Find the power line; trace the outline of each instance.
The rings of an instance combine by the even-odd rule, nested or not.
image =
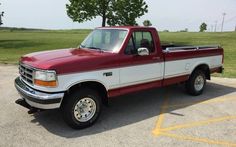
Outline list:
[[[221,32],[223,32],[224,22],[225,17],[226,13],[221,14],[223,15],[223,18],[221,28]]]
[[[236,16],[232,17],[226,20],[225,23],[227,23],[232,21],[236,19]]]
[[[225,17],[226,13],[221,14],[223,15],[223,17],[222,24],[220,25],[217,23],[220,21],[215,20],[213,24],[213,21],[211,25],[214,25],[214,32],[218,32],[216,31],[219,30],[223,31],[225,24],[226,24],[230,23],[236,20],[236,16],[231,17],[227,19],[225,19]],[[232,26],[233,28],[234,30],[234,26]],[[236,27],[235,30],[236,32]]]
[[[0,12],[0,26],[3,24],[2,19],[3,15],[4,17],[4,12],[2,12],[4,11]],[[0,4],[1,6],[1,2]]]
[[[212,24],[211,27],[210,32],[214,32],[213,31],[214,26]]]
[[[217,23],[219,22],[215,21],[215,27],[214,32],[218,31],[217,30]]]

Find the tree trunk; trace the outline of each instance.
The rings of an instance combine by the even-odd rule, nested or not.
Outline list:
[[[102,27],[105,27],[106,25],[106,19],[105,15],[103,15],[102,20]],[[102,35],[102,43],[105,44],[105,32],[103,32]]]
[[[105,27],[106,25],[106,16],[104,14],[102,17],[102,27]]]

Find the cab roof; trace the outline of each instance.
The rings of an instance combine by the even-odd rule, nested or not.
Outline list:
[[[156,29],[154,27],[150,27],[138,26],[109,26],[105,27],[99,27],[96,29],[129,29],[127,30],[134,29]]]

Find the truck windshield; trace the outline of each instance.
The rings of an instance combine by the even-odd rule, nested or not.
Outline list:
[[[80,48],[94,49],[104,51],[116,51],[120,49],[122,44],[123,43],[125,38],[127,34],[127,30],[113,29],[97,29],[90,33],[90,35],[81,43]]]

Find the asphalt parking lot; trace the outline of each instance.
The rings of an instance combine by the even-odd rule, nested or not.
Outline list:
[[[14,78],[18,75],[17,66],[12,66],[0,65],[0,146],[4,147],[9,146],[88,146],[152,146],[221,146],[236,146],[236,79],[218,78],[213,78],[211,82],[208,82],[205,92],[200,96],[195,97],[187,95],[184,91],[183,86],[179,85],[172,86],[129,95],[113,99],[110,103],[109,107],[104,107],[101,117],[95,125],[89,128],[81,130],[74,130],[70,128],[64,123],[59,110],[54,110],[46,111],[32,115],[28,115],[26,109],[15,104],[14,102],[19,96],[16,91],[13,84]]]

